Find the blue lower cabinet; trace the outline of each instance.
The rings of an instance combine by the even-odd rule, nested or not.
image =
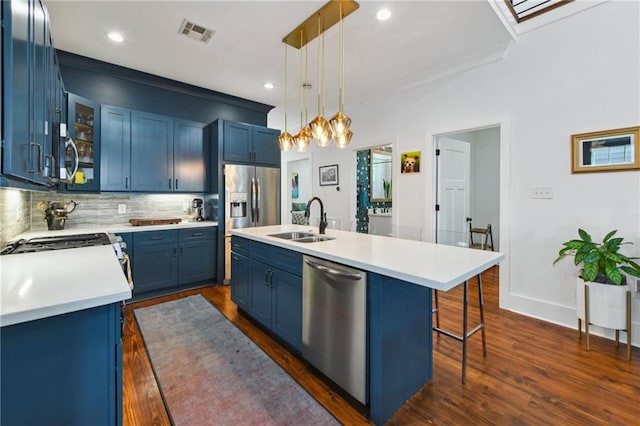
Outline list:
[[[249,310],[250,284],[249,260],[246,256],[233,252],[231,254],[231,270],[233,271],[231,287],[231,300],[240,308],[245,311]]]
[[[151,246],[137,246],[134,250],[134,260],[132,269],[134,282],[134,294],[173,286],[177,285],[178,271],[177,245],[173,244],[163,244]]]
[[[0,384],[2,391],[0,397],[0,424],[5,425],[122,425],[122,357],[121,334],[121,303],[115,303],[84,310],[3,327],[0,331]]]
[[[199,281],[210,280],[214,280],[215,276],[216,244],[216,228],[183,229],[179,231],[179,261],[178,278],[179,284],[185,284]]]
[[[254,318],[267,327],[271,327],[271,304],[272,290],[270,282],[272,271],[269,266],[262,263],[250,259],[250,312]]]
[[[274,270],[272,278],[272,306],[271,310],[272,316],[271,321],[274,332],[296,349],[302,350],[302,277],[284,271]]]
[[[134,232],[132,242],[132,269],[134,285],[133,292],[134,296],[149,292],[197,283],[216,280],[216,227],[205,227],[203,228],[191,228],[176,230]]]
[[[280,339],[290,346],[296,353],[301,353],[302,347],[302,254],[233,236],[232,241],[232,258],[231,298],[242,310],[275,334]],[[282,259],[286,259],[290,262],[285,266]],[[233,249],[236,248],[247,256],[238,253]]]

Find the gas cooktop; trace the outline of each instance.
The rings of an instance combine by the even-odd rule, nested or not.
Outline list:
[[[77,248],[112,244],[109,236],[105,233],[92,233],[88,234],[78,234],[33,238],[28,240],[22,239],[6,246],[0,251],[0,255],[38,252],[43,251]]]

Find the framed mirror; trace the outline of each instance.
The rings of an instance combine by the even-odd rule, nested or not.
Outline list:
[[[640,127],[626,128],[572,135],[572,173],[629,170],[640,169],[640,153],[638,149],[638,141],[640,134]]]
[[[392,157],[391,146],[385,147],[372,148],[370,151],[370,201],[375,202],[388,202],[392,201]]]

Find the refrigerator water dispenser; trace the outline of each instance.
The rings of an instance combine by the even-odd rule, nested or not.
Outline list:
[[[229,198],[230,208],[230,218],[239,218],[247,216],[247,203],[248,193],[231,193]]]

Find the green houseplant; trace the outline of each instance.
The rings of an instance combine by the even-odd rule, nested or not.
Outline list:
[[[631,243],[620,237],[614,237],[616,230],[610,232],[606,235],[601,243],[594,242],[590,234],[582,229],[578,229],[579,239],[575,239],[565,242],[556,259],[554,264],[568,256],[574,256],[574,263],[580,270],[576,280],[576,314],[578,318],[578,329],[581,337],[582,333],[582,320],[585,324],[586,347],[589,351],[589,325],[593,324],[616,330],[615,334],[616,346],[619,341],[619,329],[627,332],[627,359],[631,359],[631,292],[630,287],[626,282],[627,274],[634,277],[640,278],[640,266],[632,258],[619,253],[620,246]]]
[[[601,244],[593,241],[591,235],[582,229],[578,229],[579,239],[575,239],[565,242],[553,265],[568,256],[574,256],[574,262],[576,266],[582,269],[581,276],[585,282],[597,282],[606,284],[625,285],[626,277],[622,272],[640,279],[640,266],[632,258],[619,253],[620,247],[631,242],[624,242],[622,237],[613,238],[618,230],[613,230],[606,235]]]

